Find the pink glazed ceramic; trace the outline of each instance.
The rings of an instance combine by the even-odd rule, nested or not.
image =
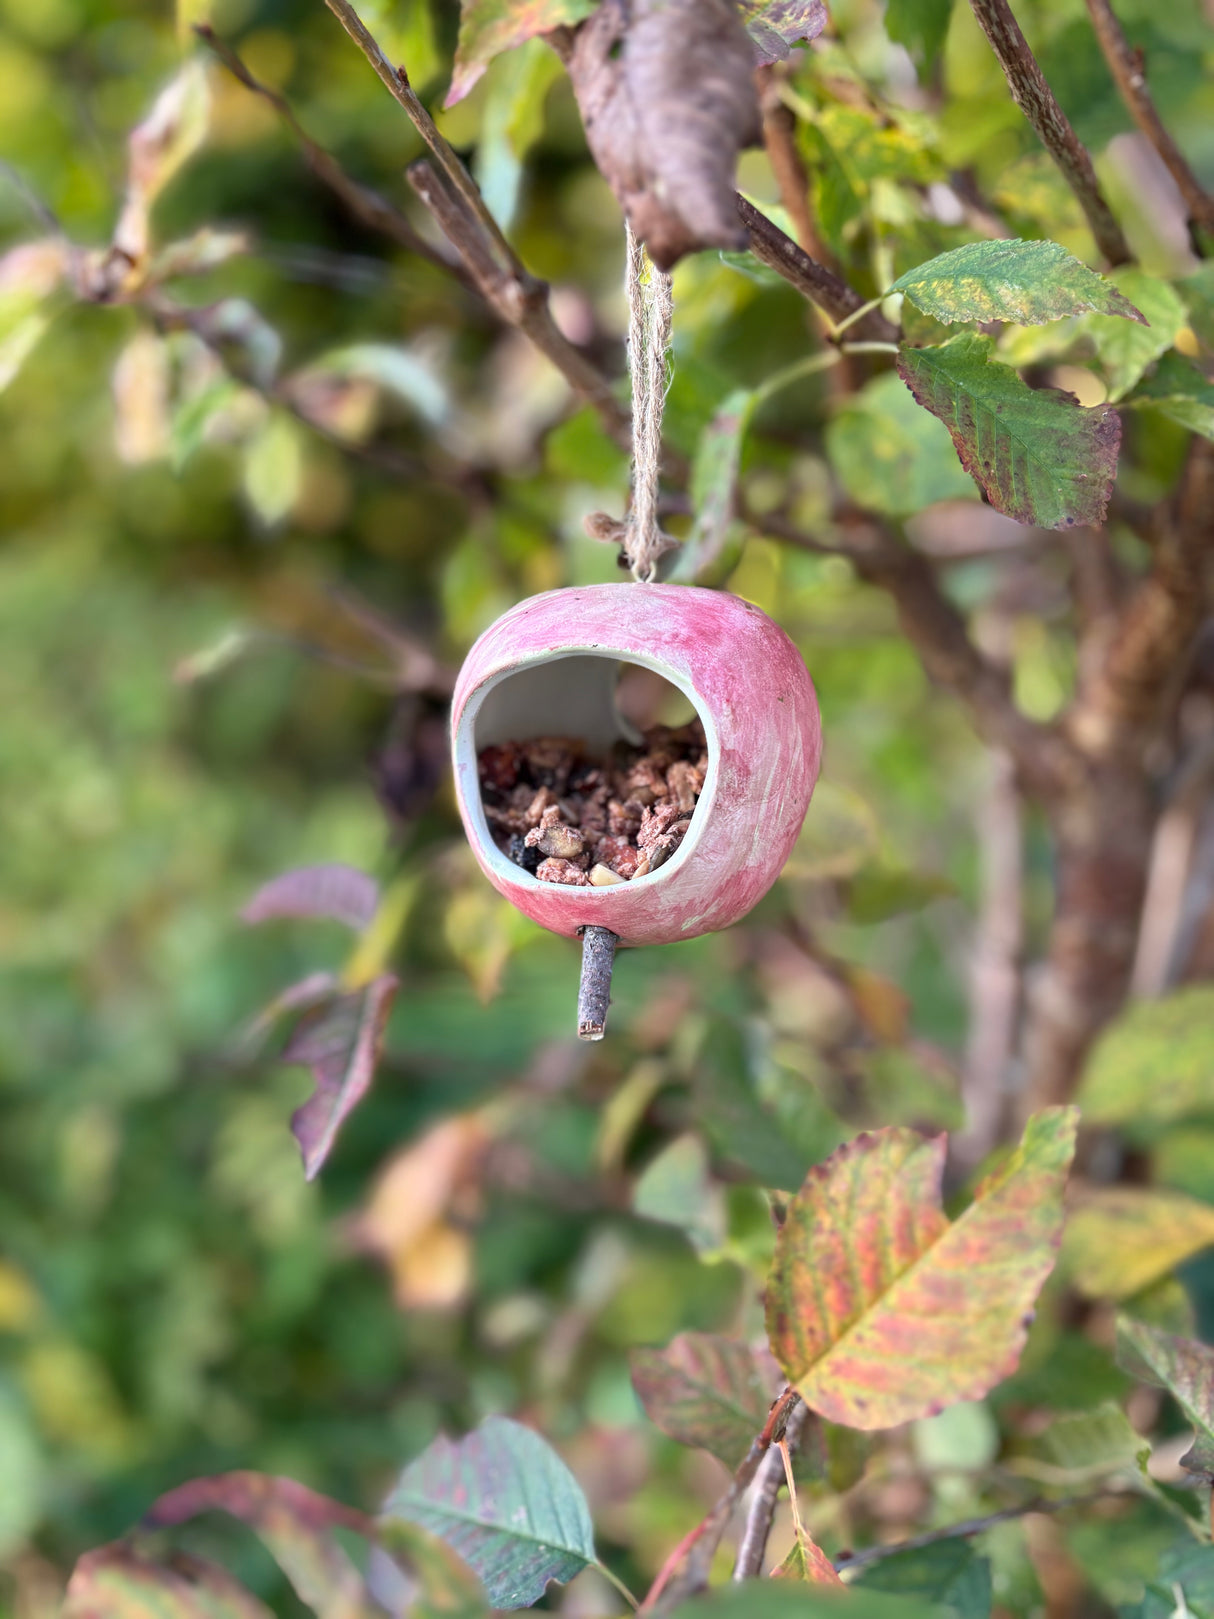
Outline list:
[[[496,621],[473,646],[457,679],[452,718],[456,793],[465,829],[479,864],[492,884],[521,911],[549,930],[574,938],[588,924],[609,929],[626,945],[666,943],[726,927],[748,912],[775,882],[800,831],[820,765],[821,729],[814,689],[801,656],[784,632],[754,605],[724,593],[677,585],[620,583],[561,589],[525,600]],[[650,875],[612,886],[578,888],[542,883],[507,858],[494,843],[482,808],[476,756],[486,745],[552,734],[582,737],[596,754],[622,736],[638,741],[614,705],[615,678],[621,661],[651,668],[687,695],[705,724],[710,767],[688,833],[671,859]]]

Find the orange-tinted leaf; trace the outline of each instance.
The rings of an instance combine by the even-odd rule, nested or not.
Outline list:
[[[794,1544],[781,1564],[772,1571],[773,1577],[792,1579],[816,1585],[841,1589],[846,1588],[829,1559],[801,1524],[797,1524]]]
[[[332,1532],[337,1525],[367,1535],[374,1533],[372,1522],[362,1514],[289,1479],[245,1471],[192,1480],[161,1497],[142,1520],[147,1528],[175,1526],[205,1511],[223,1511],[247,1524],[259,1537],[282,1568],[301,1599],[321,1615],[355,1616],[365,1610],[363,1580]]]
[[[307,1179],[313,1179],[325,1162],[343,1122],[368,1089],[377,1065],[389,1012],[399,981],[393,974],[382,974],[364,987],[304,1016],[284,1051],[282,1060],[311,1067],[316,1083],[315,1093],[292,1115],[291,1126],[302,1151]]]
[[[160,1563],[121,1540],[86,1553],[78,1560],[68,1585],[60,1619],[166,1619],[272,1619],[271,1612],[221,1566],[177,1551]]]
[[[1078,1111],[1061,1107],[1034,1115],[1016,1152],[979,1186],[972,1205],[950,1225],[939,1200],[946,1139],[928,1140],[900,1127],[861,1135],[812,1170],[792,1201],[779,1234],[767,1292],[767,1321],[772,1347],[785,1373],[811,1407],[831,1420],[862,1429],[884,1428],[936,1412],[957,1401],[978,1399],[1016,1367],[1037,1293],[1054,1263],[1062,1226],[1062,1191],[1074,1148]]]
[[[649,1417],[663,1432],[681,1443],[708,1450],[732,1470],[738,1466],[767,1419],[771,1396],[755,1354],[747,1344],[712,1334],[689,1332],[678,1335],[665,1349],[636,1349],[631,1356],[632,1383]]]

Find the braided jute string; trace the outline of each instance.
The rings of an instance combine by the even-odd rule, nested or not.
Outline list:
[[[661,432],[665,401],[670,381],[669,356],[673,318],[672,278],[651,263],[643,246],[628,226],[626,286],[630,317],[628,351],[632,398],[632,497],[623,544],[635,580],[650,581],[655,577],[659,558],[675,543],[661,531],[658,522],[658,493],[661,457]]]
[[[643,245],[626,226],[626,290],[629,309],[628,356],[632,401],[631,501],[623,522],[602,513],[593,513],[584,520],[589,535],[621,546],[635,580],[650,583],[656,576],[659,558],[680,543],[662,531],[658,522],[658,498],[661,457],[661,432],[665,401],[670,381],[670,349],[673,314],[671,278],[650,261]]]

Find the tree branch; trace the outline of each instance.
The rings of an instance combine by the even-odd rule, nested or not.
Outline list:
[[[552,316],[546,283],[526,273],[501,269],[475,215],[466,205],[464,197],[428,159],[420,159],[408,167],[407,178],[420,199],[431,212],[460,257],[474,285],[502,321],[519,329],[560,371],[577,397],[594,406],[606,431],[622,449],[631,446],[630,414],[617,400],[606,377],[561,334]]]
[[[687,1534],[666,1560],[641,1605],[641,1614],[661,1615],[686,1597],[705,1588],[712,1559],[722,1536],[738,1504],[776,1440],[782,1437],[801,1400],[795,1389],[787,1388],[773,1403],[763,1430],[754,1440],[729,1485],[705,1518]]]
[[[439,253],[417,233],[405,215],[378,193],[347,175],[335,158],[307,134],[284,97],[254,76],[237,53],[206,24],[196,24],[193,31],[219,59],[238,82],[270,104],[280,116],[299,145],[306,161],[315,175],[335,193],[353,216],[369,228],[387,236],[403,248],[429,260],[470,284],[462,268]]]
[[[1108,0],[1087,0],[1087,6],[1095,34],[1123,101],[1139,129],[1155,149],[1176,182],[1187,209],[1191,235],[1195,226],[1214,235],[1214,198],[1203,188],[1159,116],[1147,86],[1141,50],[1131,47]]]
[[[631,443],[629,412],[616,400],[608,380],[560,331],[551,314],[546,283],[528,273],[497,225],[471,175],[440,132],[410,85],[404,69],[393,66],[348,0],[325,0],[331,10],[370,63],[379,78],[408,115],[432,153],[433,162],[422,160],[409,168],[409,179],[455,248],[470,279],[501,320],[521,331],[562,373],[576,397],[594,406],[609,436],[624,449]]]
[[[1007,0],[970,0],[974,15],[986,35],[1003,70],[1015,100],[1072,189],[1084,213],[1100,251],[1112,267],[1130,261],[1131,255],[1127,242],[1102,193],[1090,157],[1058,103],[1022,33]]]
[[[856,313],[865,304],[859,294],[832,271],[815,261],[783,231],[739,194],[736,199],[739,214],[750,235],[750,248],[755,257],[784,278],[803,296],[823,310],[837,323]],[[890,342],[897,340],[897,330],[875,309],[856,324],[855,334],[873,340]]]
[[[864,1548],[836,1561],[835,1567],[840,1572],[865,1566],[897,1554],[926,1547],[952,1538],[965,1538],[981,1533],[1004,1522],[1034,1514],[1051,1514],[1109,1498],[1132,1497],[1133,1492],[1125,1490],[1100,1490],[1085,1495],[1058,1499],[1036,1498],[1019,1506],[1004,1509],[986,1516],[962,1521],[943,1529],[901,1541]]]
[[[761,1576],[763,1562],[773,1523],[777,1500],[785,1478],[783,1457],[778,1447],[773,1446],[765,1456],[753,1484],[732,1578],[737,1581]],[[809,1421],[820,1420],[802,1402],[789,1413],[785,1428],[784,1438],[791,1452],[795,1452],[800,1443],[803,1431]]]
[[[1122,606],[1104,655],[1067,716],[1067,728],[1079,747],[1095,761],[1136,752],[1149,740],[1164,700],[1173,693],[1211,596],[1207,570],[1214,557],[1214,443],[1194,437],[1176,494],[1157,508],[1150,537],[1154,553],[1151,567]]]
[[[1015,762],[1018,779],[1036,797],[1048,805],[1056,802],[1081,765],[1070,743],[1056,727],[1037,722],[1020,713],[1012,699],[1010,674],[984,655],[971,639],[960,611],[945,594],[928,560],[914,549],[898,541],[874,524],[852,523],[846,553],[862,579],[887,591],[894,601],[901,626],[930,678],[964,703],[980,736],[992,747],[1005,750]]]

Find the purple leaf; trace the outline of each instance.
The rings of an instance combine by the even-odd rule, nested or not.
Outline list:
[[[364,988],[340,997],[325,1008],[304,1015],[283,1052],[283,1062],[311,1067],[317,1090],[292,1116],[292,1130],[302,1150],[306,1176],[310,1180],[316,1176],[331,1150],[340,1126],[368,1089],[379,1058],[389,1010],[400,981],[391,973],[380,975]]]
[[[297,868],[284,873],[261,887],[240,914],[248,925],[285,918],[330,919],[342,922],[356,932],[362,932],[371,922],[379,903],[379,886],[372,877],[354,867],[334,863]]]

